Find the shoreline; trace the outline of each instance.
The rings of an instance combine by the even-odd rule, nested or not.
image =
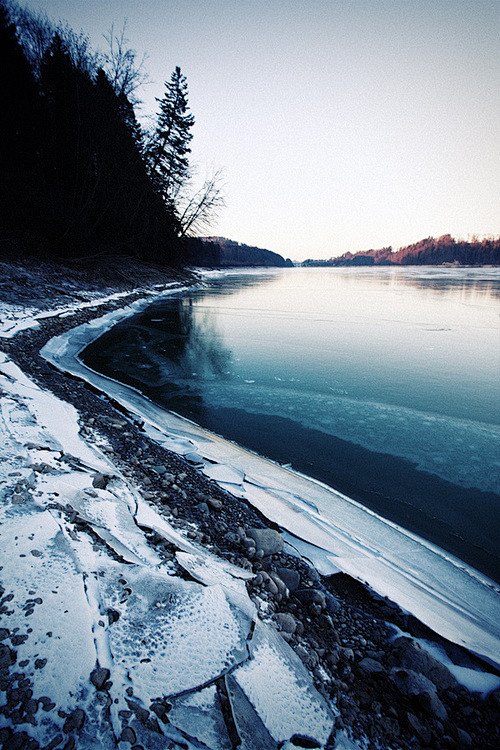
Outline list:
[[[75,403],[80,413],[83,434],[90,437],[97,419],[101,431],[113,446],[113,460],[118,461],[138,480],[147,478],[145,493],[154,496],[147,501],[168,509],[169,516],[199,528],[193,534],[201,535],[197,543],[207,544],[206,537],[215,553],[253,572],[256,583],[250,584],[251,596],[266,602],[267,618],[277,624],[276,613],[289,614],[302,625],[303,635],[280,631],[310,669],[316,684],[338,708],[340,715],[336,723],[340,734],[342,726],[349,727],[353,737],[365,737],[389,747],[466,747],[467,736],[481,738],[482,747],[495,747],[494,724],[498,702],[493,696],[484,700],[459,687],[435,688],[448,717],[440,719],[424,708],[423,692],[403,695],[388,675],[399,650],[392,645],[395,625],[402,630],[429,637],[430,633],[416,621],[380,597],[342,575],[321,581],[297,559],[280,553],[264,562],[247,557],[248,537],[238,529],[263,525],[263,518],[240,501],[221,490],[216,498],[222,505],[217,516],[212,506],[194,493],[215,495],[214,483],[203,477],[181,459],[161,449],[137,426],[127,420],[127,430],[134,434],[126,442],[112,419],[124,419],[111,405],[78,381],[59,374],[40,359],[37,353],[46,340],[65,330],[92,319],[103,310],[80,310],[68,318],[46,318],[39,320],[40,328],[23,331],[13,338],[1,341],[0,347],[29,374],[58,395]],[[175,467],[178,474],[188,474],[189,491],[171,503],[163,503],[160,494],[165,491],[160,478],[152,467],[142,477],[140,468],[130,460],[136,442],[145,446],[142,450]],[[319,602],[301,602],[290,590],[287,597],[278,599],[273,586],[269,584],[269,574],[283,568],[295,570],[308,589],[330,593],[339,602],[337,611],[330,611],[319,594]],[[378,662],[382,668],[371,672],[366,659]],[[462,710],[463,705],[473,706],[468,719]],[[220,514],[228,531],[217,529]],[[116,300],[105,304],[112,307],[122,303]]]

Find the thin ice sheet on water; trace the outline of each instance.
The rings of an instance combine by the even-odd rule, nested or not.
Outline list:
[[[333,715],[326,702],[313,686],[308,672],[300,660],[288,645],[271,628],[257,624],[249,644],[251,657],[249,661],[236,669],[232,675],[247,697],[270,734],[277,743],[288,740],[295,734],[308,735],[324,745],[333,729]]]
[[[139,695],[144,697],[171,696],[206,685],[246,658],[246,640],[250,627],[250,620],[240,611],[232,607],[220,586],[205,587],[199,584],[173,579],[149,569],[135,568],[127,569],[125,585],[114,577],[110,578],[101,594],[107,606],[119,612],[119,619],[109,627],[110,646],[114,664],[120,664],[127,671]]]

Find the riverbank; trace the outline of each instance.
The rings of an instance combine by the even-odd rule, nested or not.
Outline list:
[[[180,563],[177,544],[193,544],[250,574],[246,585],[261,621],[271,623],[307,667],[317,691],[337,714],[329,747],[342,747],[344,726],[353,739],[362,740],[372,747],[413,748],[495,747],[498,741],[498,692],[485,698],[459,685],[449,671],[411,639],[397,637],[400,632],[441,643],[460,667],[474,668],[474,661],[464,652],[447,645],[405,612],[341,573],[324,579],[301,560],[283,552],[277,527],[267,537],[254,531],[267,525],[261,515],[202,475],[186,461],[165,450],[145,434],[140,425],[80,381],[63,376],[39,357],[39,351],[51,337],[149,294],[157,294],[169,284],[193,283],[193,277],[161,278],[161,271],[150,268],[142,289],[137,290],[137,269],[123,267],[119,283],[111,279],[104,286],[94,277],[85,282],[85,273],[58,277],[57,269],[15,266],[4,266],[2,299],[10,306],[2,311],[18,325],[26,316],[26,304],[31,318],[56,307],[74,306],[75,296],[86,306],[51,317],[38,317],[36,328],[22,330],[0,342],[0,349],[45,392],[74,405],[78,413],[80,437],[86,445],[105,447],[104,456],[114,467],[99,473],[117,475],[182,538],[166,540],[164,527],[146,530],[144,519],[137,524],[143,543],[181,578],[190,577]],[[7,702],[3,712],[4,739],[14,747],[28,747],[28,737],[36,738],[44,704],[35,705],[37,680],[44,670],[35,668],[32,678],[21,672],[15,651],[23,646],[14,627],[4,626],[3,681]],[[146,743],[160,730],[176,725],[169,718],[171,701],[154,701],[166,697],[153,694],[148,705],[125,706],[112,727],[116,738],[119,725],[125,748],[136,742],[139,729],[152,733]],[[85,535],[104,557],[124,556],[103,532],[88,508],[77,510],[66,497],[53,498],[68,534]],[[93,711],[75,706],[72,713],[59,719],[63,740],[51,747],[64,746],[68,737],[74,737],[76,747],[89,747],[79,735]],[[244,732],[235,725],[235,702],[219,679],[214,680],[229,739],[232,748]],[[3,488],[7,517],[27,506],[13,497],[27,492],[11,478],[12,493]],[[87,705],[106,705],[117,685],[106,687],[106,678]],[[107,611],[108,629],[125,617],[123,602],[118,602]],[[7,615],[19,592],[7,591],[2,622],[18,615]],[[254,745],[249,737],[244,747],[273,747],[260,741],[253,721]],[[91,483],[96,493],[108,491],[94,483],[95,471]],[[294,746],[315,746],[297,738]]]

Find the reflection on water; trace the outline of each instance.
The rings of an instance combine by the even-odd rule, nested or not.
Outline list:
[[[156,303],[142,313],[116,326],[84,352],[84,361],[92,367],[136,387],[157,402],[235,440],[325,481],[497,577],[498,499],[500,464],[498,365],[500,347],[498,327],[500,269],[440,269],[414,268],[284,269],[234,273],[217,281],[213,286]]]

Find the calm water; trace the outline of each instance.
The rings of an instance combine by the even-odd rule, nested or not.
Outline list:
[[[462,558],[496,580],[500,580],[499,532],[500,472],[499,324],[500,269],[355,268],[351,269],[294,269],[239,272],[217,280],[210,289],[198,290],[151,305],[147,310],[121,323],[87,349],[82,358],[91,367],[137,387],[155,401],[261,453],[319,479]]]

